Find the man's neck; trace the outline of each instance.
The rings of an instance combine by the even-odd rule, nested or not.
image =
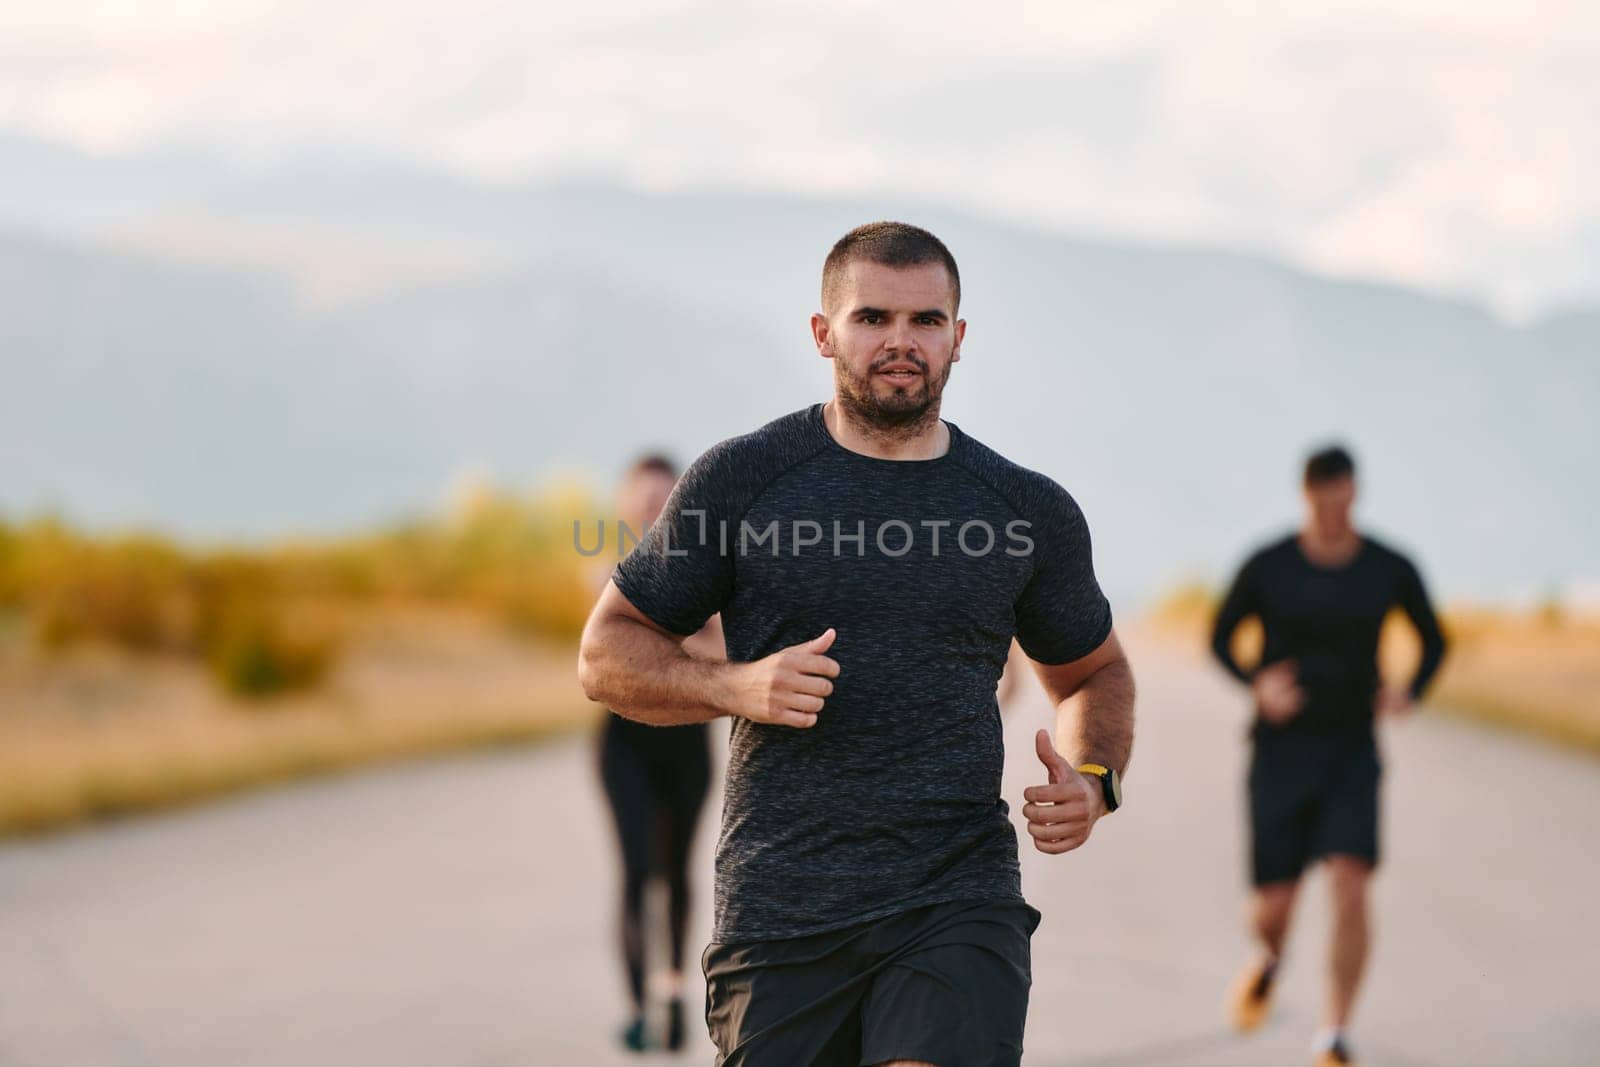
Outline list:
[[[824,404],[823,415],[827,429],[836,442],[848,450],[874,458],[897,461],[934,459],[944,455],[950,447],[950,430],[939,417],[937,406],[930,410],[928,418],[913,426],[888,430],[849,417],[836,397]]]
[[[1299,532],[1299,541],[1303,552],[1313,563],[1325,566],[1338,566],[1348,562],[1360,551],[1361,537],[1353,525],[1347,525],[1335,530],[1324,530],[1314,523],[1306,523]]]

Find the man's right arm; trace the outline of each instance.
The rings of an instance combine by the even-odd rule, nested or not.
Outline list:
[[[1242,622],[1257,611],[1254,583],[1254,558],[1244,565],[1234,579],[1214,618],[1211,636],[1211,651],[1220,664],[1237,679],[1247,685],[1252,683],[1255,672],[1242,666],[1233,654],[1232,641],[1234,634]]]
[[[625,717],[660,726],[702,722],[731,714],[759,722],[805,729],[815,724],[839,670],[837,662],[824,655],[835,637],[832,629],[811,640],[745,664],[692,657],[683,647],[686,638],[662,628],[637,608],[609,581],[586,625],[580,645],[578,675],[587,697]]]
[[[1218,610],[1212,629],[1211,650],[1216,659],[1236,678],[1250,687],[1257,713],[1269,722],[1281,724],[1293,718],[1304,706],[1306,695],[1298,683],[1298,667],[1292,659],[1284,659],[1247,668],[1235,657],[1232,646],[1234,634],[1245,619],[1260,612],[1257,569],[1260,565],[1258,557],[1252,557],[1237,575]]]

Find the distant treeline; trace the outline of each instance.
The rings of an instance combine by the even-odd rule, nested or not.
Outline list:
[[[92,535],[54,517],[0,525],[0,612],[20,620],[29,640],[46,651],[97,641],[142,654],[181,656],[205,661],[220,684],[241,696],[265,696],[316,684],[338,657],[342,633],[353,613],[395,601],[464,605],[494,615],[520,631],[562,639],[576,639],[594,597],[582,558],[572,547],[572,519],[591,513],[581,491],[548,491],[529,498],[480,490],[448,516],[415,520],[360,536],[201,551],[156,534]]]

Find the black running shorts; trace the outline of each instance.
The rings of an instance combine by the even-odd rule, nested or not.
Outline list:
[[[707,1023],[718,1050],[717,1067],[857,1067],[901,1059],[921,1060],[947,1067],[1014,1067],[1019,1063],[1031,979],[1030,938],[1040,919],[1039,912],[1019,900],[935,904],[840,930],[787,940],[708,946],[702,961],[707,983]]]
[[[1379,860],[1378,832],[1381,765],[1375,741],[1369,732],[1352,734],[1306,732],[1256,736],[1249,772],[1249,802],[1252,837],[1252,875],[1255,886],[1296,880],[1311,862],[1335,854],[1357,857],[1375,866]]]

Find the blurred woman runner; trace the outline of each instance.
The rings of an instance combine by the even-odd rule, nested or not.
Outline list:
[[[646,1024],[644,887],[657,874],[667,886],[670,966],[657,980],[665,985],[667,1016],[662,1045],[676,1051],[684,1045],[682,966],[691,889],[687,867],[694,835],[710,777],[709,731],[706,723],[681,726],[652,726],[607,713],[599,736],[599,772],[620,845],[622,876],[619,934],[632,1013],[620,1036],[624,1048],[640,1052],[655,1047]],[[617,514],[623,526],[615,530],[620,538],[641,539],[662,509],[679,475],[671,461],[660,455],[646,455],[632,464],[619,486]],[[686,642],[685,649],[706,659],[724,659],[720,618],[714,615],[705,627]]]

